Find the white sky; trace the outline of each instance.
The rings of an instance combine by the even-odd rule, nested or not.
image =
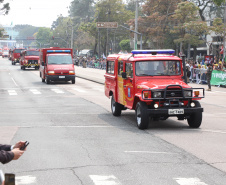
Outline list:
[[[52,23],[56,20],[59,15],[61,14],[64,16],[68,16],[68,8],[73,0],[5,0],[4,3],[9,1],[10,5],[10,10],[8,14],[9,15],[0,15],[0,24],[3,25],[11,25],[11,22],[13,22],[13,26],[17,24],[28,24],[33,26],[42,27],[51,27]]]

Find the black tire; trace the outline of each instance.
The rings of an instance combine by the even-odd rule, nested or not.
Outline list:
[[[75,80],[72,80],[72,84],[75,84]]]
[[[42,82],[45,82],[45,79],[42,78]]]
[[[114,99],[114,97],[112,94],[111,102],[111,106],[112,114],[115,116],[120,116],[121,114],[122,109],[121,106],[122,108],[121,104],[117,103]]]
[[[192,128],[199,128],[202,122],[202,112],[196,112],[192,114],[191,113],[190,118],[187,119],[188,125]],[[197,101],[192,101],[195,103],[195,107],[201,107],[201,104]]]
[[[136,110],[135,111],[137,127],[142,130],[145,129],[147,129],[149,124],[149,117],[147,109],[148,110],[147,104],[144,102],[138,102],[136,106]]]
[[[50,81],[47,77],[46,79],[46,83],[49,84],[50,84]]]

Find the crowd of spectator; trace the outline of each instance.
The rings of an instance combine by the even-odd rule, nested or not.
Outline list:
[[[97,59],[96,57],[86,57],[82,56],[78,57],[80,56],[76,56],[75,55],[74,60],[75,65],[80,66],[84,68],[94,68],[101,69],[105,70],[106,68],[106,59],[104,58]]]

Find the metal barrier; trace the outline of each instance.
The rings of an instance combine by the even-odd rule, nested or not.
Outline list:
[[[189,81],[195,83],[200,84],[207,84],[207,80],[206,75],[207,69],[203,68],[191,68],[191,75],[189,79],[191,80]]]

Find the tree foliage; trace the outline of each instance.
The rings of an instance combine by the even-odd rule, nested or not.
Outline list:
[[[41,28],[40,27],[36,36],[37,41],[37,45],[41,44],[42,47],[49,47],[50,41],[50,40],[53,35],[50,28],[46,28],[42,27]]]
[[[130,45],[130,40],[123,40],[119,43],[121,50],[126,51],[130,51],[131,50]]]
[[[3,15],[7,15],[10,9],[9,3],[4,3],[4,0],[0,0],[0,15],[3,14]]]

